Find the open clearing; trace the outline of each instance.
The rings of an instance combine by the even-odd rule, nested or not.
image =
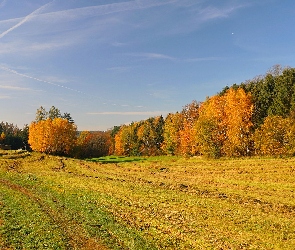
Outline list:
[[[208,160],[201,158],[157,157],[129,159],[117,158],[89,161],[17,151],[1,151],[0,156],[0,249],[215,249],[295,249],[295,158],[253,158]]]

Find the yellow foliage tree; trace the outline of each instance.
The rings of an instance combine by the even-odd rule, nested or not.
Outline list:
[[[224,154],[228,156],[236,156],[247,155],[249,151],[250,137],[251,129],[253,125],[252,121],[253,109],[253,104],[251,100],[251,95],[249,92],[248,94],[241,88],[235,90],[231,88],[226,93],[223,97],[225,102],[224,109],[224,120],[223,124],[226,128],[226,139],[222,149]]]
[[[181,128],[182,118],[182,114],[178,113],[172,114],[174,113],[169,113],[166,118],[165,121],[163,129],[163,136],[164,140],[162,144],[162,151],[169,155],[176,155],[180,153],[179,146],[180,146],[179,137],[179,132]]]
[[[126,126],[124,126],[126,125],[122,126],[118,132],[116,133],[114,141],[115,141],[115,149],[114,151],[116,155],[124,155],[125,151],[124,153],[124,143],[122,139],[123,132]]]
[[[209,98],[201,105],[199,113],[199,117],[195,125],[196,139],[200,153],[206,156],[213,157],[220,157],[222,153],[222,147],[224,142],[226,138],[226,128],[224,118],[224,98],[220,96],[216,95]]]
[[[5,133],[3,131],[0,136],[0,142],[4,141],[6,137]]]
[[[29,128],[29,143],[32,149],[32,150],[46,153],[51,154],[59,154],[57,155],[69,154],[71,150],[75,145],[77,133],[77,129],[74,123],[69,122],[67,119],[61,118],[57,118],[51,119],[49,118],[45,120],[41,120],[37,122],[32,122]]]
[[[290,122],[288,118],[284,118],[280,116],[268,116],[264,121],[264,123],[257,129],[254,134],[254,142],[256,154],[261,155],[283,155],[288,152],[288,148],[289,142],[292,137],[294,138],[294,129],[292,125],[290,128]]]
[[[181,155],[188,156],[196,155],[198,153],[198,149],[196,140],[195,123],[197,122],[199,115],[199,110],[200,104],[195,101],[193,101],[193,102],[185,106],[182,111],[182,126],[179,132],[179,150]]]
[[[251,95],[246,93],[242,88],[235,90],[231,88],[223,96],[216,95],[209,98],[201,105],[199,118],[196,123],[196,136],[199,147],[201,153],[208,156],[218,157],[223,155],[230,156],[235,156],[246,155],[249,151],[252,123],[253,105],[251,99]]]

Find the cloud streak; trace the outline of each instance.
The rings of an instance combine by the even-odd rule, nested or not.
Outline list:
[[[173,3],[178,0],[166,0],[162,1],[154,0],[136,0],[134,1],[130,1],[118,3],[114,3],[102,5],[93,6],[76,8],[63,10],[54,11],[45,13],[41,13],[44,9],[54,2],[53,1],[42,6],[23,18],[17,18],[5,20],[1,20],[0,23],[15,22],[17,21],[18,23],[6,31],[1,34],[0,39],[2,34],[6,35],[6,34],[33,18],[38,18],[42,19],[47,20],[49,19],[53,21],[68,20],[75,20],[79,18],[89,18],[89,17],[105,15],[123,12],[135,10],[141,10],[161,6]]]
[[[146,116],[155,116],[165,114],[169,112],[165,111],[147,111],[139,112],[133,111],[135,112],[130,111],[132,112],[90,112],[86,114],[91,115],[115,115],[132,116],[137,116],[141,115]]]
[[[10,96],[6,96],[0,95],[0,99],[11,99],[11,97]]]
[[[117,3],[68,9],[64,10],[44,11],[51,3],[54,9],[53,1],[46,4],[37,9],[25,17],[3,20],[0,23],[6,30],[0,34],[0,39],[4,37],[22,25],[30,21],[30,30],[29,34],[34,36],[34,42],[28,35],[21,36],[16,40],[1,44],[0,49],[0,54],[6,54],[22,52],[26,55],[36,51],[49,51],[66,47],[74,44],[83,43],[90,36],[94,36],[98,33],[103,34],[98,42],[110,42],[113,46],[120,47],[130,44],[128,41],[124,43],[110,41],[122,34],[122,29],[128,37],[127,40],[134,35],[138,36],[136,32],[153,30],[157,36],[173,35],[192,31],[198,28],[200,24],[213,19],[226,18],[231,13],[240,8],[245,6],[239,5],[220,7],[202,7],[199,1],[185,1],[188,3],[183,5],[183,0],[136,0],[131,1]],[[151,8],[153,17],[144,13],[150,13],[147,11],[139,12],[142,17],[140,22],[130,22],[130,15],[115,16],[109,16],[103,19],[99,18],[101,16],[131,11],[135,12],[141,10],[145,10]],[[179,61],[178,59],[171,56],[159,53],[142,53],[134,56],[149,60],[155,59],[162,60]],[[78,21],[83,23],[84,18],[88,24],[82,29],[71,29],[71,23]],[[186,13],[183,17],[179,19],[176,25],[165,25],[165,29],[161,28],[163,23],[171,23],[180,13]],[[54,29],[54,35],[51,40],[47,40],[41,39]],[[165,7],[165,15],[159,17],[157,7]],[[42,23],[42,30],[40,28]]]
[[[3,71],[9,72],[16,75],[30,79],[40,82],[55,86],[61,88],[71,91],[77,92],[77,93],[85,95],[87,94],[83,92],[78,90],[74,89],[58,84],[48,81],[44,80],[34,77],[24,74],[20,73],[16,71],[6,67],[0,66],[0,69],[5,70]]]
[[[2,38],[9,33],[15,29],[22,25],[28,21],[36,15],[38,14],[49,5],[53,2],[53,1],[51,2],[46,4],[37,9],[28,15],[26,16],[20,21],[15,25],[5,31],[0,34],[0,38]]]
[[[187,58],[179,58],[168,55],[157,53],[128,53],[127,56],[131,56],[140,58],[144,60],[167,60],[175,62],[197,62],[210,61],[214,61],[221,60],[224,58],[218,57],[205,57]]]
[[[14,86],[2,85],[0,85],[0,89],[3,89],[17,91],[26,91],[31,89],[28,88],[18,87]]]
[[[177,59],[168,55],[157,53],[131,53],[127,55],[138,57],[145,59],[161,59],[174,61]]]
[[[69,19],[70,18],[75,19],[78,17],[86,17],[93,16],[104,15],[122,12],[135,10],[144,9],[160,6],[170,4],[175,2],[178,0],[166,0],[162,1],[154,0],[138,0],[136,1],[130,1],[119,3],[115,3],[96,6],[85,7],[60,11],[53,12],[42,14],[41,15],[45,17],[65,18]]]

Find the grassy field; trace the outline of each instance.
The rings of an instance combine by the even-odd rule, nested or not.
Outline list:
[[[43,155],[18,151],[0,151],[0,249],[183,249],[295,249],[295,158],[253,158],[208,160],[201,158],[159,157],[141,158],[120,158],[112,157],[83,161],[75,159]]]

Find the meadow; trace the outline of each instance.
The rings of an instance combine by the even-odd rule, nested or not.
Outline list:
[[[83,160],[19,151],[0,151],[0,249],[183,249],[295,249],[295,158],[224,158],[211,160],[200,157],[187,158],[170,156],[141,158],[121,157],[111,157]]]

